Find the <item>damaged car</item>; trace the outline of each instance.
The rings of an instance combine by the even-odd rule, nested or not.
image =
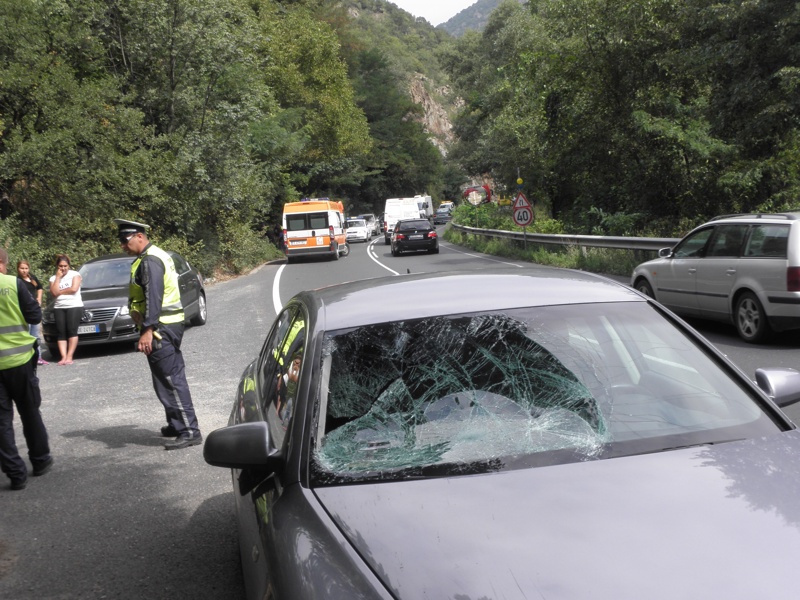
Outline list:
[[[800,401],[800,373],[791,369],[758,369],[754,384],[695,330],[646,295],[607,279],[582,272],[533,267],[511,271],[420,274],[354,282],[297,294],[279,313],[260,352],[242,374],[228,425],[207,435],[203,455],[208,464],[231,469],[244,577],[248,598],[418,599],[422,598],[675,599],[710,593],[719,598],[794,598],[797,566],[787,558],[800,544],[795,495],[800,486],[800,433],[778,407]]]

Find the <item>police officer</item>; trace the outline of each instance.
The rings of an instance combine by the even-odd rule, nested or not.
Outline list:
[[[41,397],[37,372],[37,341],[29,332],[29,324],[41,323],[41,307],[25,287],[18,285],[17,277],[7,275],[8,253],[0,247],[0,469],[11,479],[11,490],[23,490],[27,484],[27,468],[16,447],[13,424],[14,405],[22,420],[23,431],[34,476],[44,475],[51,469],[53,462],[49,446],[48,435],[40,413]]]
[[[129,297],[130,314],[141,330],[137,348],[147,356],[155,391],[166,411],[167,425],[161,428],[162,436],[176,438],[163,444],[167,450],[180,449],[200,444],[202,440],[185,374],[185,364],[180,348],[184,330],[184,314],[180,298],[178,276],[171,257],[167,253],[151,243],[146,234],[149,225],[117,218],[113,221],[118,227],[118,239],[126,253],[137,258],[132,264]]]

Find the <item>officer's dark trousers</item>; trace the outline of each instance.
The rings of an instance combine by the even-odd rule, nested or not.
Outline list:
[[[179,436],[194,437],[200,434],[189,388],[185,374],[185,363],[180,349],[184,328],[183,324],[175,324],[165,325],[161,324],[158,330],[162,337],[160,348],[154,350],[148,357],[155,392],[165,409],[168,424],[172,425],[177,432]],[[154,347],[158,341],[154,338]]]
[[[41,396],[36,368],[37,356],[35,353],[30,361],[18,367],[0,371],[0,469],[11,479],[25,479],[27,472],[26,464],[20,456],[16,445],[13,425],[14,405],[19,414],[22,425],[23,434],[27,444],[29,457],[34,467],[42,465],[50,458],[50,451],[47,432],[40,414]]]

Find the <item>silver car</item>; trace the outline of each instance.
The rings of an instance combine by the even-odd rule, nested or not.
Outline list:
[[[203,451],[208,464],[231,469],[236,518],[219,517],[237,525],[247,598],[404,599],[574,599],[669,600],[701,597],[795,599],[800,531],[796,498],[800,483],[800,433],[775,404],[787,405],[800,399],[799,372],[788,369],[757,372],[758,387],[688,325],[629,287],[586,273],[541,267],[491,272],[433,273],[364,280],[297,294],[279,313],[259,353],[245,369],[233,399],[229,425],[208,434]]]
[[[632,274],[631,285],[681,315],[733,323],[742,339],[752,343],[765,341],[771,333],[800,328],[800,211],[776,214],[747,214],[719,217],[693,230],[674,247],[661,249],[658,258],[637,266]]]

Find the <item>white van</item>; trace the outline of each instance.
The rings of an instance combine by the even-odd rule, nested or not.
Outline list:
[[[417,202],[420,217],[425,218],[432,220],[434,214],[432,198],[428,195],[416,195],[414,198]]]
[[[391,244],[391,238],[395,225],[398,220],[412,218],[416,219],[421,217],[425,219],[418,204],[417,197],[412,198],[391,198],[386,200],[384,215],[384,229],[385,245]]]

